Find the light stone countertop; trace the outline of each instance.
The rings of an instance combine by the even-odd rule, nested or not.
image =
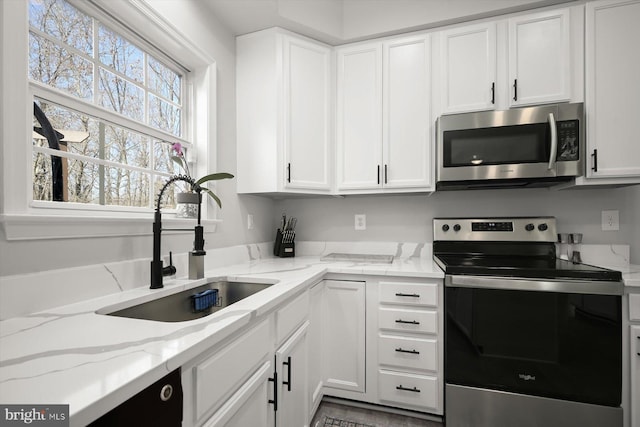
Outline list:
[[[152,291],[145,286],[9,319],[0,322],[0,403],[5,404],[70,404],[70,426],[85,425],[251,322],[302,291],[328,273],[393,276],[441,279],[445,276],[431,258],[419,257],[398,258],[391,264],[356,262],[322,261],[319,256],[290,258],[262,258],[230,266],[211,269],[206,272],[206,280],[165,280],[165,288]],[[264,281],[276,284],[210,316],[186,322],[168,323],[108,316],[95,313],[100,309],[131,305],[206,283],[218,278]]]

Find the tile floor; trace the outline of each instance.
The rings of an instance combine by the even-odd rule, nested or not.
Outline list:
[[[361,408],[348,406],[331,402],[322,401],[311,423],[311,427],[339,426],[342,427],[442,427],[443,424],[433,421],[424,420],[407,416],[394,414]]]

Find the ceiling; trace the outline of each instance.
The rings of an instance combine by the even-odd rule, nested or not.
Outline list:
[[[277,26],[305,35],[332,45],[337,45],[360,40],[425,29],[487,17],[550,5],[568,2],[570,0],[201,0],[235,36]]]

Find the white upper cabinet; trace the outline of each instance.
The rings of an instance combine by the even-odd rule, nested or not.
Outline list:
[[[432,183],[431,151],[430,74],[430,38],[425,35],[414,36],[386,41],[383,45],[383,169],[381,179],[384,188],[428,188]]]
[[[570,68],[571,62],[570,39],[570,21],[569,8],[551,11],[525,15],[509,19],[509,78],[512,88],[510,106],[518,106],[554,102],[566,101],[570,100]]]
[[[380,168],[382,164],[382,43],[370,43],[346,47],[340,47],[337,51],[337,84],[338,88],[337,101],[337,176],[338,190],[370,189],[380,187]]]
[[[331,190],[331,47],[277,28],[244,35],[237,38],[236,83],[237,107],[237,184],[239,193],[270,193],[287,192],[326,193]]]
[[[640,1],[618,0],[587,2],[586,9],[586,94],[588,159],[587,166],[587,177],[607,184],[611,178],[621,178],[632,181],[616,180],[612,183],[625,183],[640,182],[640,78]]]
[[[285,162],[287,166],[287,177],[285,186],[290,188],[330,190],[329,170],[331,77],[331,52],[328,47],[293,37],[283,37],[284,59],[284,120]]]
[[[433,183],[431,161],[432,157],[430,95],[430,43],[428,35],[423,34],[377,42],[344,46],[337,49],[337,191],[346,193],[373,190],[368,192],[430,190]]]
[[[456,28],[445,31],[440,34],[440,60],[442,80],[441,91],[441,103],[442,113],[453,113],[486,110],[490,110],[495,107],[496,85],[496,23],[486,23],[477,25]]]
[[[569,8],[517,15],[510,18],[451,28],[438,33],[440,53],[437,57],[439,61],[440,102],[439,109],[441,114],[447,114],[508,108],[566,101],[581,102],[583,78],[582,65],[582,8],[576,6]]]

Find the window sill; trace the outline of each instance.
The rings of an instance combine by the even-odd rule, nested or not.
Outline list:
[[[135,216],[116,217],[43,215],[15,214],[0,215],[0,223],[4,231],[6,240],[34,240],[108,237],[152,235],[153,214],[147,217]],[[195,219],[178,219],[168,214],[162,218],[163,227],[170,228],[183,228],[187,230],[173,231],[166,230],[171,233],[188,234],[193,232],[189,229],[196,225]],[[220,220],[203,220],[202,224],[205,228],[206,233],[216,232],[217,224],[223,222]]]

